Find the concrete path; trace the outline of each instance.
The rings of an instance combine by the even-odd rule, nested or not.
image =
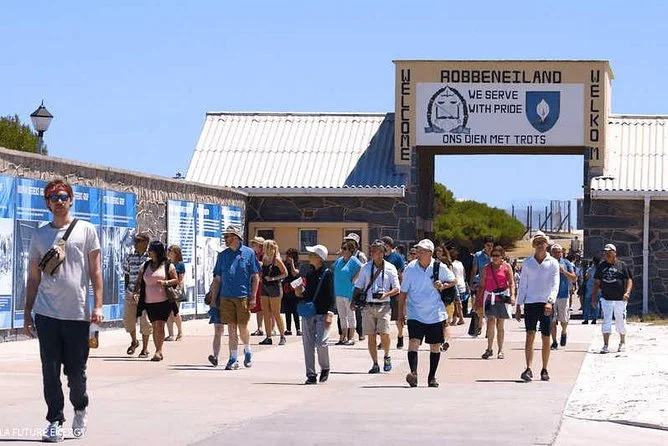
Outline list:
[[[360,343],[351,347],[331,347],[332,374],[327,384],[304,387],[303,351],[299,337],[289,337],[287,346],[254,346],[254,366],[250,369],[225,371],[207,364],[213,327],[201,320],[184,323],[185,339],[165,344],[165,362],[155,363],[125,356],[128,340],[123,330],[104,331],[100,336],[101,348],[92,351],[88,371],[91,402],[89,429],[81,444],[107,445],[132,443],[181,445],[186,444],[310,445],[351,443],[392,445],[401,443],[498,444],[553,444],[560,426],[563,411],[596,327],[574,324],[570,327],[569,346],[553,353],[550,365],[551,382],[519,383],[519,375],[523,369],[523,325],[513,320],[506,323],[506,359],[481,360],[486,341],[467,337],[466,326],[455,327],[453,347],[442,358],[438,375],[441,385],[438,389],[426,388],[428,353],[424,348],[420,354],[420,387],[411,390],[404,381],[407,370],[406,351],[392,351],[394,370],[387,374],[367,375],[371,363],[365,346]],[[46,411],[42,396],[41,377],[37,341],[0,343],[0,441],[39,441]],[[534,373],[540,372],[539,345],[537,341]],[[71,421],[71,406],[66,403],[67,427]],[[262,339],[253,337],[254,345]]]

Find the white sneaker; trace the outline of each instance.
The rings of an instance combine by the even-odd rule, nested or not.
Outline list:
[[[62,442],[64,440],[64,436],[62,426],[59,422],[53,422],[48,425],[42,437],[42,441],[52,443]]]
[[[600,354],[605,354],[609,353],[609,350],[608,345],[604,345],[600,352]]]
[[[620,343],[618,348],[618,352],[624,352],[625,350],[625,345],[624,343]]]
[[[83,436],[85,434],[87,427],[87,413],[86,409],[81,410],[74,410],[74,418],[72,424],[73,435],[78,438]]]

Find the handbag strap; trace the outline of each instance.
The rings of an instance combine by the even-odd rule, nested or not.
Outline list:
[[[73,219],[65,233],[63,237],[62,238],[63,241],[67,241],[76,224],[78,220],[77,218]]]
[[[501,288],[494,273],[494,271],[491,263],[489,264],[490,272],[496,285],[497,289]],[[503,266],[503,263],[499,269],[500,271]]]
[[[316,290],[311,301],[314,301],[320,291],[325,278],[330,269],[326,268],[325,269],[316,288]]]
[[[169,271],[171,263],[168,259],[164,262],[165,274],[165,280],[171,280],[169,276]],[[172,287],[176,287],[175,285],[171,285]]]
[[[440,263],[442,263],[438,260],[435,260],[433,265],[433,269],[432,278],[433,282],[435,282],[439,280],[440,272]]]

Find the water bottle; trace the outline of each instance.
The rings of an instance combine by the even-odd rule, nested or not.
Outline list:
[[[91,322],[89,332],[89,348],[98,348],[99,344],[99,335],[100,327],[96,324]]]

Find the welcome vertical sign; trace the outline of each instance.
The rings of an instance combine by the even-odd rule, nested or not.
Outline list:
[[[185,286],[186,300],[181,303],[181,310],[182,314],[195,314],[196,310],[195,253],[196,248],[195,243],[195,203],[186,201],[168,200],[167,205],[167,239],[168,245],[177,245],[181,248],[185,270],[184,284]]]
[[[14,263],[14,245],[15,177],[0,176],[0,329],[7,329],[12,327],[12,300]]]
[[[215,204],[197,203],[196,222],[196,292],[197,314],[203,314],[208,312],[209,306],[204,304],[204,297],[209,288],[213,275],[213,271],[217,257],[221,247],[221,207]]]

